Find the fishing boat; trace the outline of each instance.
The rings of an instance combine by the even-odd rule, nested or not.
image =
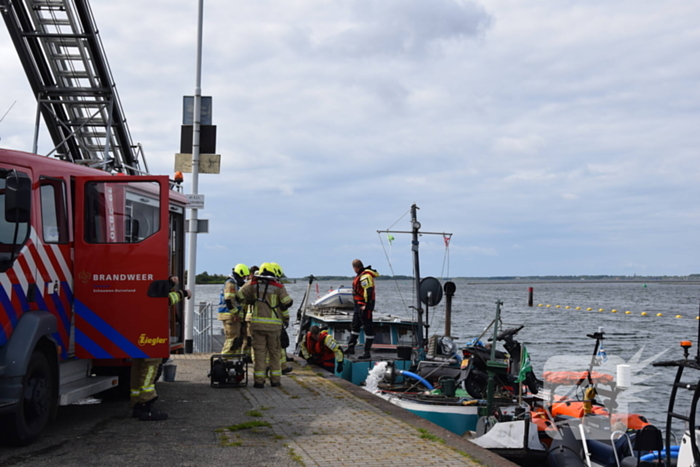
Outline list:
[[[412,245],[415,295],[412,308],[415,312],[415,319],[374,312],[375,337],[370,360],[360,360],[353,356],[347,356],[343,371],[337,375],[358,385],[365,384],[365,388],[388,401],[461,436],[477,433],[475,437],[484,446],[502,455],[526,459],[544,459],[545,449],[538,438],[537,424],[531,420],[529,405],[511,391],[505,390],[501,380],[508,380],[508,370],[518,371],[519,353],[516,357],[517,365],[509,365],[506,354],[496,350],[496,343],[517,333],[499,333],[500,309],[501,303],[497,304],[497,314],[492,326],[488,328],[494,330],[492,350],[488,350],[483,373],[478,368],[479,349],[472,347],[462,349],[457,347],[450,337],[451,301],[456,289],[455,283],[447,281],[444,285],[434,277],[420,278],[419,237],[423,235],[442,235],[448,244],[452,234],[422,231],[417,218],[417,205],[411,207],[410,231],[377,231],[385,234],[408,233],[412,235]],[[335,297],[340,293],[334,291],[306,306],[313,279],[310,278],[306,296],[299,314],[300,332],[297,338],[297,350],[304,334],[313,324],[326,329],[342,346],[350,340],[351,308],[338,307]],[[446,298],[445,315],[446,327],[444,335],[429,336],[428,313],[442,302],[443,294]],[[498,433],[502,429],[511,432],[509,439]],[[499,427],[494,429],[495,422],[494,413],[498,414]],[[480,387],[479,375],[484,377],[484,387]],[[483,392],[483,397],[474,395],[478,390]],[[364,343],[364,332],[360,337],[360,344]]]

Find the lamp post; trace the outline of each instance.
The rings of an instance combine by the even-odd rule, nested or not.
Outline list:
[[[192,195],[198,195],[198,185],[200,150],[201,101],[201,80],[203,13],[204,0],[198,0],[198,20],[196,66],[196,80],[194,98],[192,148]],[[198,223],[198,211],[195,207],[190,212],[190,219],[188,227],[189,239],[187,272],[188,270],[187,288],[192,292],[192,296],[186,305],[185,322],[185,353],[193,353],[193,345],[194,316],[196,273],[196,258]]]

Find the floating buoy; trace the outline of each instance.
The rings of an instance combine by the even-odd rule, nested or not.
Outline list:
[[[560,305],[556,305],[556,308],[561,308],[561,306]]]
[[[696,316],[695,320],[696,318],[696,320],[700,320],[700,316]]]
[[[644,284],[643,287],[647,287],[647,284]]]
[[[565,309],[570,309],[570,306],[565,306]]]
[[[548,304],[545,306],[548,307],[548,308],[552,306]]]
[[[538,304],[539,307],[542,307],[544,305],[542,304]]]
[[[633,313],[630,311],[627,311],[624,313],[628,315],[631,314]]]
[[[648,316],[648,313],[647,312],[643,312],[642,311],[641,316]]]
[[[676,315],[676,318],[682,318],[682,315],[678,314],[680,315]]]
[[[664,315],[661,313],[657,313],[656,315],[657,317],[661,317]]]
[[[592,308],[588,307],[590,308],[587,308],[587,311],[592,311]]]
[[[612,309],[611,312],[613,313],[617,313],[618,310],[614,309]]]
[[[581,310],[581,307],[577,307],[574,309],[578,310]]]
[[[606,311],[605,310],[601,308],[597,311],[602,312]]]

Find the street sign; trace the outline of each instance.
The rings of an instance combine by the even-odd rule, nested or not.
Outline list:
[[[212,125],[212,96],[201,96],[201,118],[200,125]],[[183,125],[192,125],[194,121],[193,114],[194,116],[194,96],[183,96]]]
[[[187,208],[192,209],[204,209],[205,195],[201,194],[186,194],[187,200],[188,198],[188,203]]]
[[[199,174],[220,174],[220,167],[221,155],[217,154],[200,154],[199,169]],[[192,154],[185,154],[179,153],[175,155],[175,164],[174,168],[176,172],[178,171],[184,173],[192,173]]]

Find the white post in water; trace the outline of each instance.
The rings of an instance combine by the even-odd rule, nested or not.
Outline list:
[[[193,126],[192,171],[192,195],[198,195],[198,184],[200,149],[201,101],[201,75],[202,53],[203,7],[204,0],[198,0],[198,22],[196,64],[196,81],[194,97]],[[198,211],[195,207],[190,212],[190,220],[188,226],[189,239],[187,287],[193,295],[186,303],[185,324],[185,353],[193,353],[194,310],[195,300],[196,266],[197,234],[198,228]]]

